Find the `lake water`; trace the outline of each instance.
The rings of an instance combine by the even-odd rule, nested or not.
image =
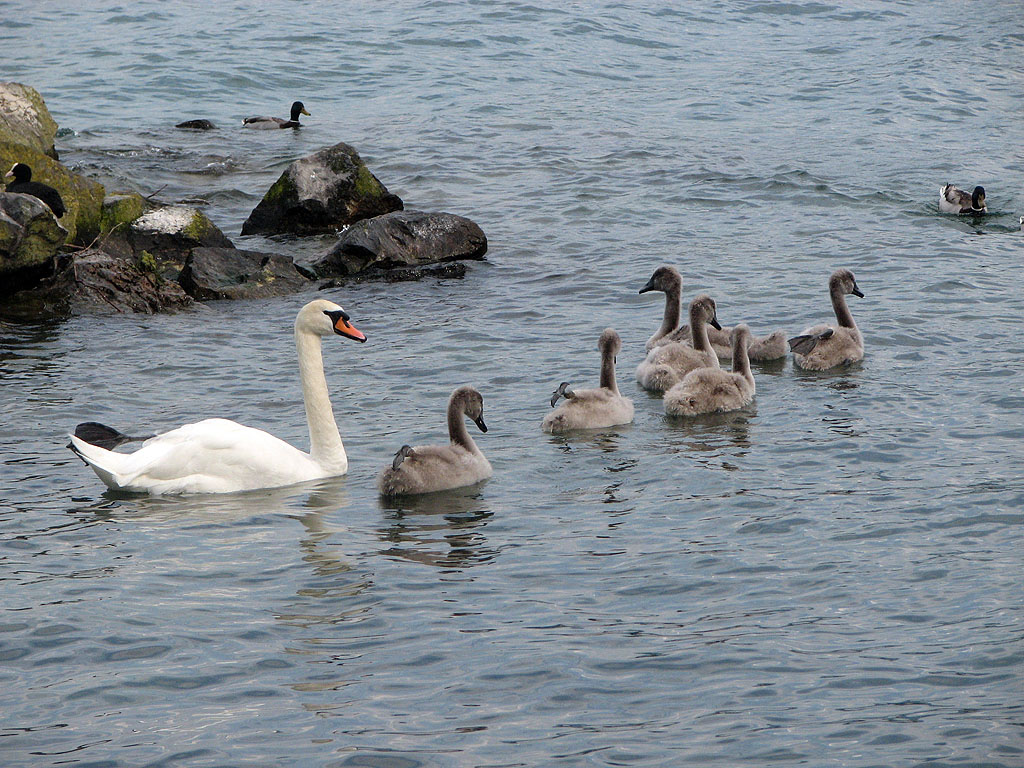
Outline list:
[[[484,227],[491,250],[462,280],[355,284],[324,294],[344,305],[370,342],[327,341],[324,361],[350,463],[349,476],[311,486],[218,497],[113,497],[63,445],[77,422],[94,419],[134,433],[222,415],[307,445],[290,323],[309,295],[213,305],[178,315],[81,318],[62,323],[0,326],[0,686],[0,762],[5,766],[373,766],[1003,766],[1024,766],[1021,555],[1024,545],[1024,342],[1022,336],[1024,29],[1019,3],[695,3],[657,10],[600,3],[534,5],[508,2],[58,4],[17,0],[0,4],[0,76],[39,88],[62,129],[62,160],[114,188],[197,202],[238,245],[313,258],[331,238],[279,241],[238,237],[241,222],[289,161],[341,140],[356,146],[374,173],[411,208],[459,212]],[[722,322],[795,333],[831,316],[825,283],[836,266],[853,270],[866,297],[850,301],[868,348],[863,364],[820,375],[782,364],[755,366],[757,401],[742,413],[672,422],[632,376],[662,312],[661,294],[636,294],[659,264],[679,267],[686,297],[710,292]],[[482,390],[489,432],[476,439],[495,467],[494,479],[477,488],[392,504],[377,498],[374,477],[401,444],[442,441],[447,394],[465,382]],[[597,384],[597,336],[608,325],[623,335],[618,381],[637,406],[632,426],[557,439],[538,430],[557,382]],[[985,185],[991,215],[976,221],[937,213],[938,187]],[[301,132],[242,132],[247,114],[283,114],[296,98],[312,113]],[[175,131],[176,121],[212,118],[215,133]]]

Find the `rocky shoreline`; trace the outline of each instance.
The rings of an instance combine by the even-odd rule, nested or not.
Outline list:
[[[54,141],[58,128],[38,91],[17,83],[0,83],[0,173],[20,162],[32,167],[33,179],[57,189],[67,210],[58,220],[47,205],[31,195],[0,191],[0,319],[21,320],[117,312],[151,313],[182,310],[202,301],[270,297],[318,287],[332,287],[353,278],[396,282],[424,277],[457,278],[465,274],[465,265],[450,262],[483,259],[488,239],[476,223],[451,213],[411,211],[366,166],[353,146],[341,142],[293,161],[269,189],[243,225],[241,234],[307,236],[338,232],[338,242],[305,266],[282,254],[239,249],[202,211],[189,205],[157,203],[134,192],[108,192],[102,185],[61,165]]]

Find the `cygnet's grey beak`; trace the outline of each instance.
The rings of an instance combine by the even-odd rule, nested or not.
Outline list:
[[[488,430],[483,418],[482,413],[480,416],[474,419],[475,423],[481,431],[481,432],[486,433]]]
[[[653,278],[640,289],[638,293],[642,294],[656,289]]]
[[[854,283],[852,294],[860,298],[864,298],[864,294],[860,290],[856,283]]]
[[[717,318],[717,314],[711,319],[710,323],[715,329],[720,330],[722,329]]]

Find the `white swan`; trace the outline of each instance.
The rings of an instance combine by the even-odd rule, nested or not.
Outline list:
[[[320,299],[307,303],[296,316],[294,332],[311,445],[309,455],[266,432],[217,417],[180,427],[147,439],[138,450],[127,455],[103,448],[134,439],[93,423],[80,425],[69,446],[84,460],[110,489],[155,494],[224,493],[276,487],[345,474],[349,465],[331,407],[321,352],[321,337],[337,334],[363,343],[367,338],[349,322],[349,315],[336,303]],[[102,439],[104,429],[109,435]],[[90,438],[101,445],[88,442]]]
[[[637,382],[645,389],[652,391],[666,391],[681,380],[691,370],[705,367],[720,368],[718,358],[711,346],[708,336],[707,324],[720,329],[714,300],[709,296],[703,294],[692,300],[689,311],[691,328],[695,331],[693,347],[678,341],[654,346],[648,353],[646,359],[639,364],[636,371]]]
[[[672,387],[664,396],[664,409],[668,415],[691,416],[707,413],[730,411],[740,409],[752,401],[756,391],[755,382],[751,371],[747,352],[752,338],[749,328],[744,323],[734,327],[731,333],[732,348],[730,352],[733,362],[732,373],[719,369],[703,368],[692,371],[678,384]]]
[[[573,391],[567,388],[569,382],[563,382],[552,396],[551,403],[553,408],[560,397],[565,397],[565,402],[543,419],[542,428],[545,432],[556,433],[577,429],[594,429],[630,423],[634,415],[633,403],[619,393],[615,378],[615,358],[621,347],[621,341],[617,332],[608,327],[599,338],[598,347],[602,355],[602,364],[599,388]]]
[[[863,341],[844,296],[850,294],[863,298],[864,294],[860,291],[852,272],[846,269],[838,269],[830,276],[829,290],[838,325],[820,324],[807,329],[800,335],[789,340],[790,347],[794,354],[794,362],[798,367],[810,370],[826,370],[836,366],[861,360],[864,354]]]
[[[447,419],[450,445],[403,446],[398,450],[392,463],[381,472],[377,483],[380,493],[385,496],[427,493],[472,485],[492,476],[492,468],[467,431],[463,416],[470,416],[482,432],[488,431],[483,416],[483,399],[481,394],[471,386],[464,386],[455,390],[450,397],[447,409]]]

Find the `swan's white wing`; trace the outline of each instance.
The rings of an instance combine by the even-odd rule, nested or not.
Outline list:
[[[183,493],[221,493],[286,485],[322,477],[325,473],[308,455],[266,432],[222,419],[208,419],[163,433],[147,441],[133,454],[120,454],[75,442],[76,448],[111,488],[160,494]],[[113,484],[103,474],[111,476]]]

